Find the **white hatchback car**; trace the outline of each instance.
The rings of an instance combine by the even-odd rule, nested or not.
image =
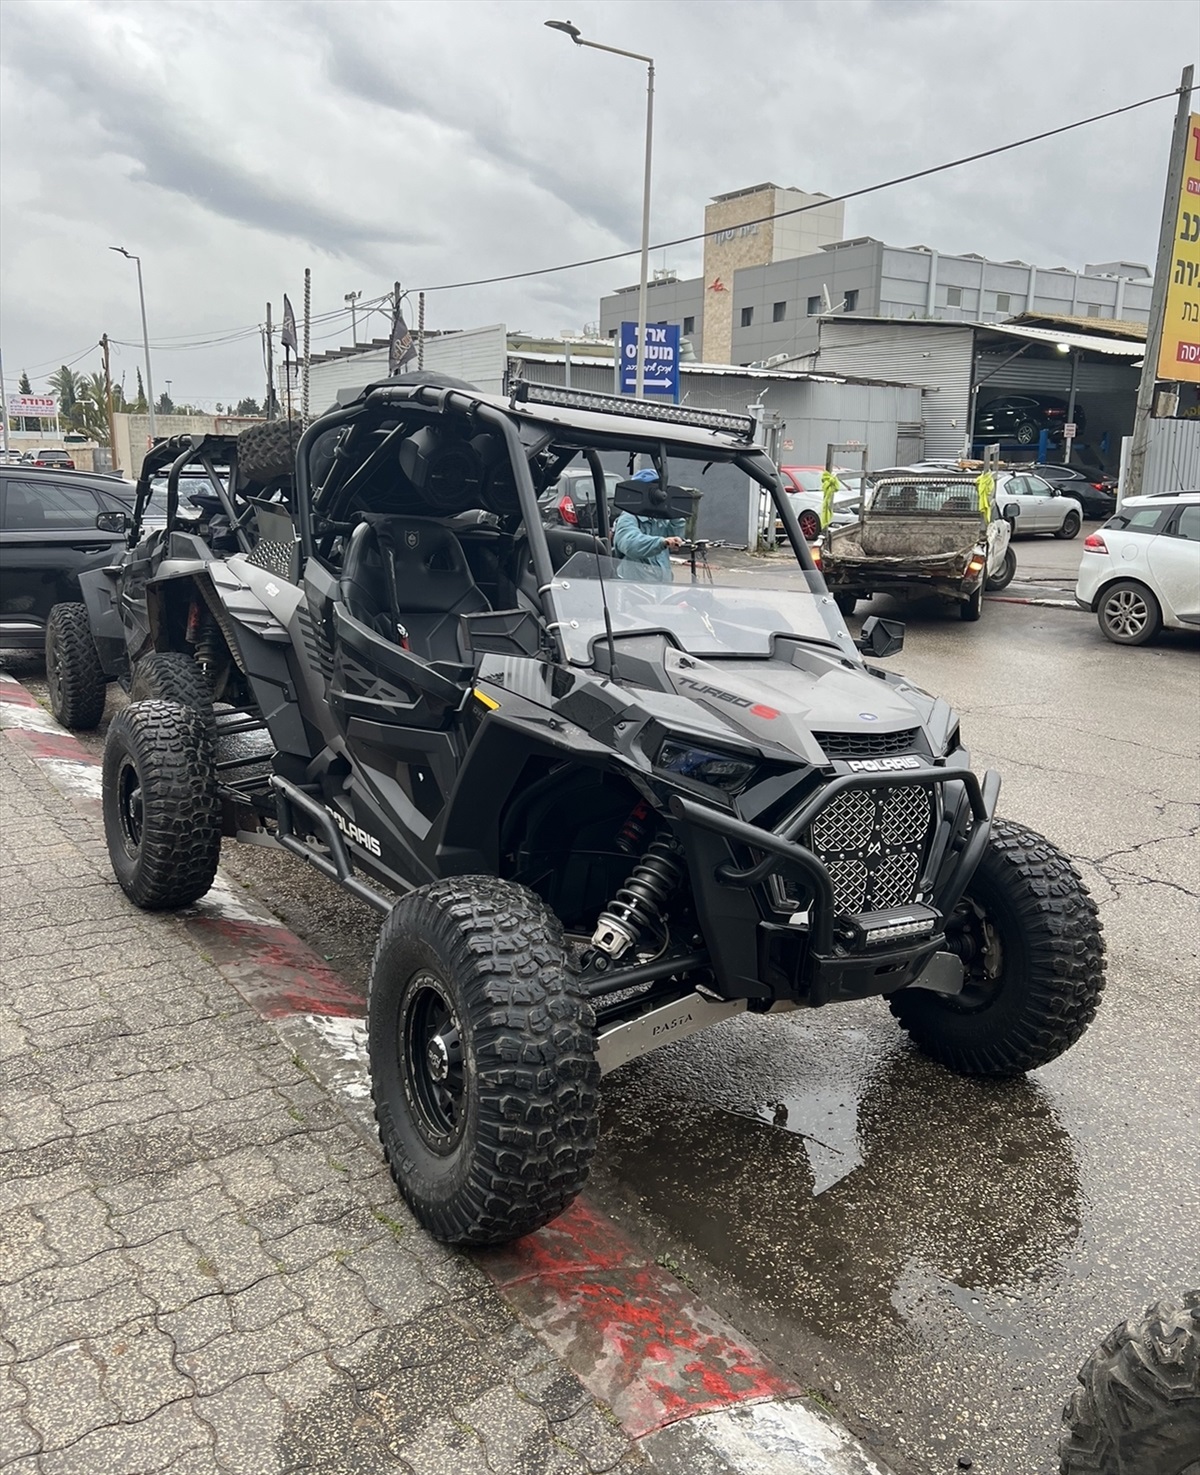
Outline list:
[[[996,478],[995,501],[1007,517],[1009,507],[1017,507],[1016,515],[1011,518],[1014,533],[1019,535],[1050,533],[1061,539],[1074,539],[1082,527],[1083,513],[1081,503],[1044,479],[1031,473],[1016,473],[1000,472]]]
[[[1102,631],[1109,640],[1122,645],[1141,645],[1152,639],[1162,627],[1200,630],[1200,491],[1127,499],[1114,517],[1085,539],[1075,595],[1080,607],[1096,613]]]

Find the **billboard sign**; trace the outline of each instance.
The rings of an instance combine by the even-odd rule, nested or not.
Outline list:
[[[58,416],[58,405],[53,396],[17,394],[8,394],[7,399],[7,414],[12,418],[48,419],[53,420]]]
[[[1173,252],[1170,259],[1157,376],[1160,380],[1200,383],[1200,113],[1189,116]]]
[[[678,404],[680,395],[680,328],[678,324],[648,323],[646,327],[646,349],[644,359],[644,394],[665,397]],[[620,356],[620,392],[626,395],[636,395],[637,363],[637,323],[623,321],[620,328],[619,352]]]

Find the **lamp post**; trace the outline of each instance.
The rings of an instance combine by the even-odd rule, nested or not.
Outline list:
[[[349,306],[351,318],[352,334],[352,344],[356,346],[357,342],[356,321],[356,303],[361,298],[362,294],[361,290],[356,292],[350,292],[344,295],[344,300]]]
[[[140,257],[130,252],[122,246],[111,246],[110,249],[135,262],[137,271],[146,371],[146,389],[148,404],[149,432],[152,441],[156,436],[156,425],[148,333],[141,263]]]
[[[638,315],[636,383],[636,398],[644,398],[644,369],[646,348],[648,269],[654,87],[655,68],[653,59],[644,55],[584,39],[579,30],[569,21],[551,21],[544,22],[547,27],[567,34],[576,45],[599,50],[645,63],[648,69],[644,180]]]

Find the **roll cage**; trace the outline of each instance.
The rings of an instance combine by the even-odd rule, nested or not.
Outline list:
[[[466,502],[440,506],[414,503],[412,512],[444,517],[474,510],[492,513],[514,530],[523,524],[545,623],[552,628],[555,617],[549,594],[554,572],[550,549],[537,498],[580,453],[594,477],[599,536],[608,537],[609,512],[601,452],[646,456],[666,480],[666,464],[672,450],[692,460],[735,465],[770,494],[801,569],[817,571],[776,467],[753,441],[750,418],[707,412],[678,412],[602,395],[571,396],[571,391],[518,384],[508,398],[427,382],[369,386],[357,399],[320,417],[304,432],[298,445],[294,505],[303,563],[313,558],[331,568],[329,536],[349,532],[354,499],[421,426],[450,423],[473,446],[484,437],[486,486]],[[556,655],[562,660],[561,642],[555,638]]]

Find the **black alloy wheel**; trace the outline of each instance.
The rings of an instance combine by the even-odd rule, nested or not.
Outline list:
[[[397,1049],[404,1062],[405,1086],[416,1127],[431,1150],[445,1157],[461,1139],[466,1122],[467,1088],[463,1067],[462,1030],[448,988],[437,974],[429,971],[416,973],[408,982],[399,1009]]]

